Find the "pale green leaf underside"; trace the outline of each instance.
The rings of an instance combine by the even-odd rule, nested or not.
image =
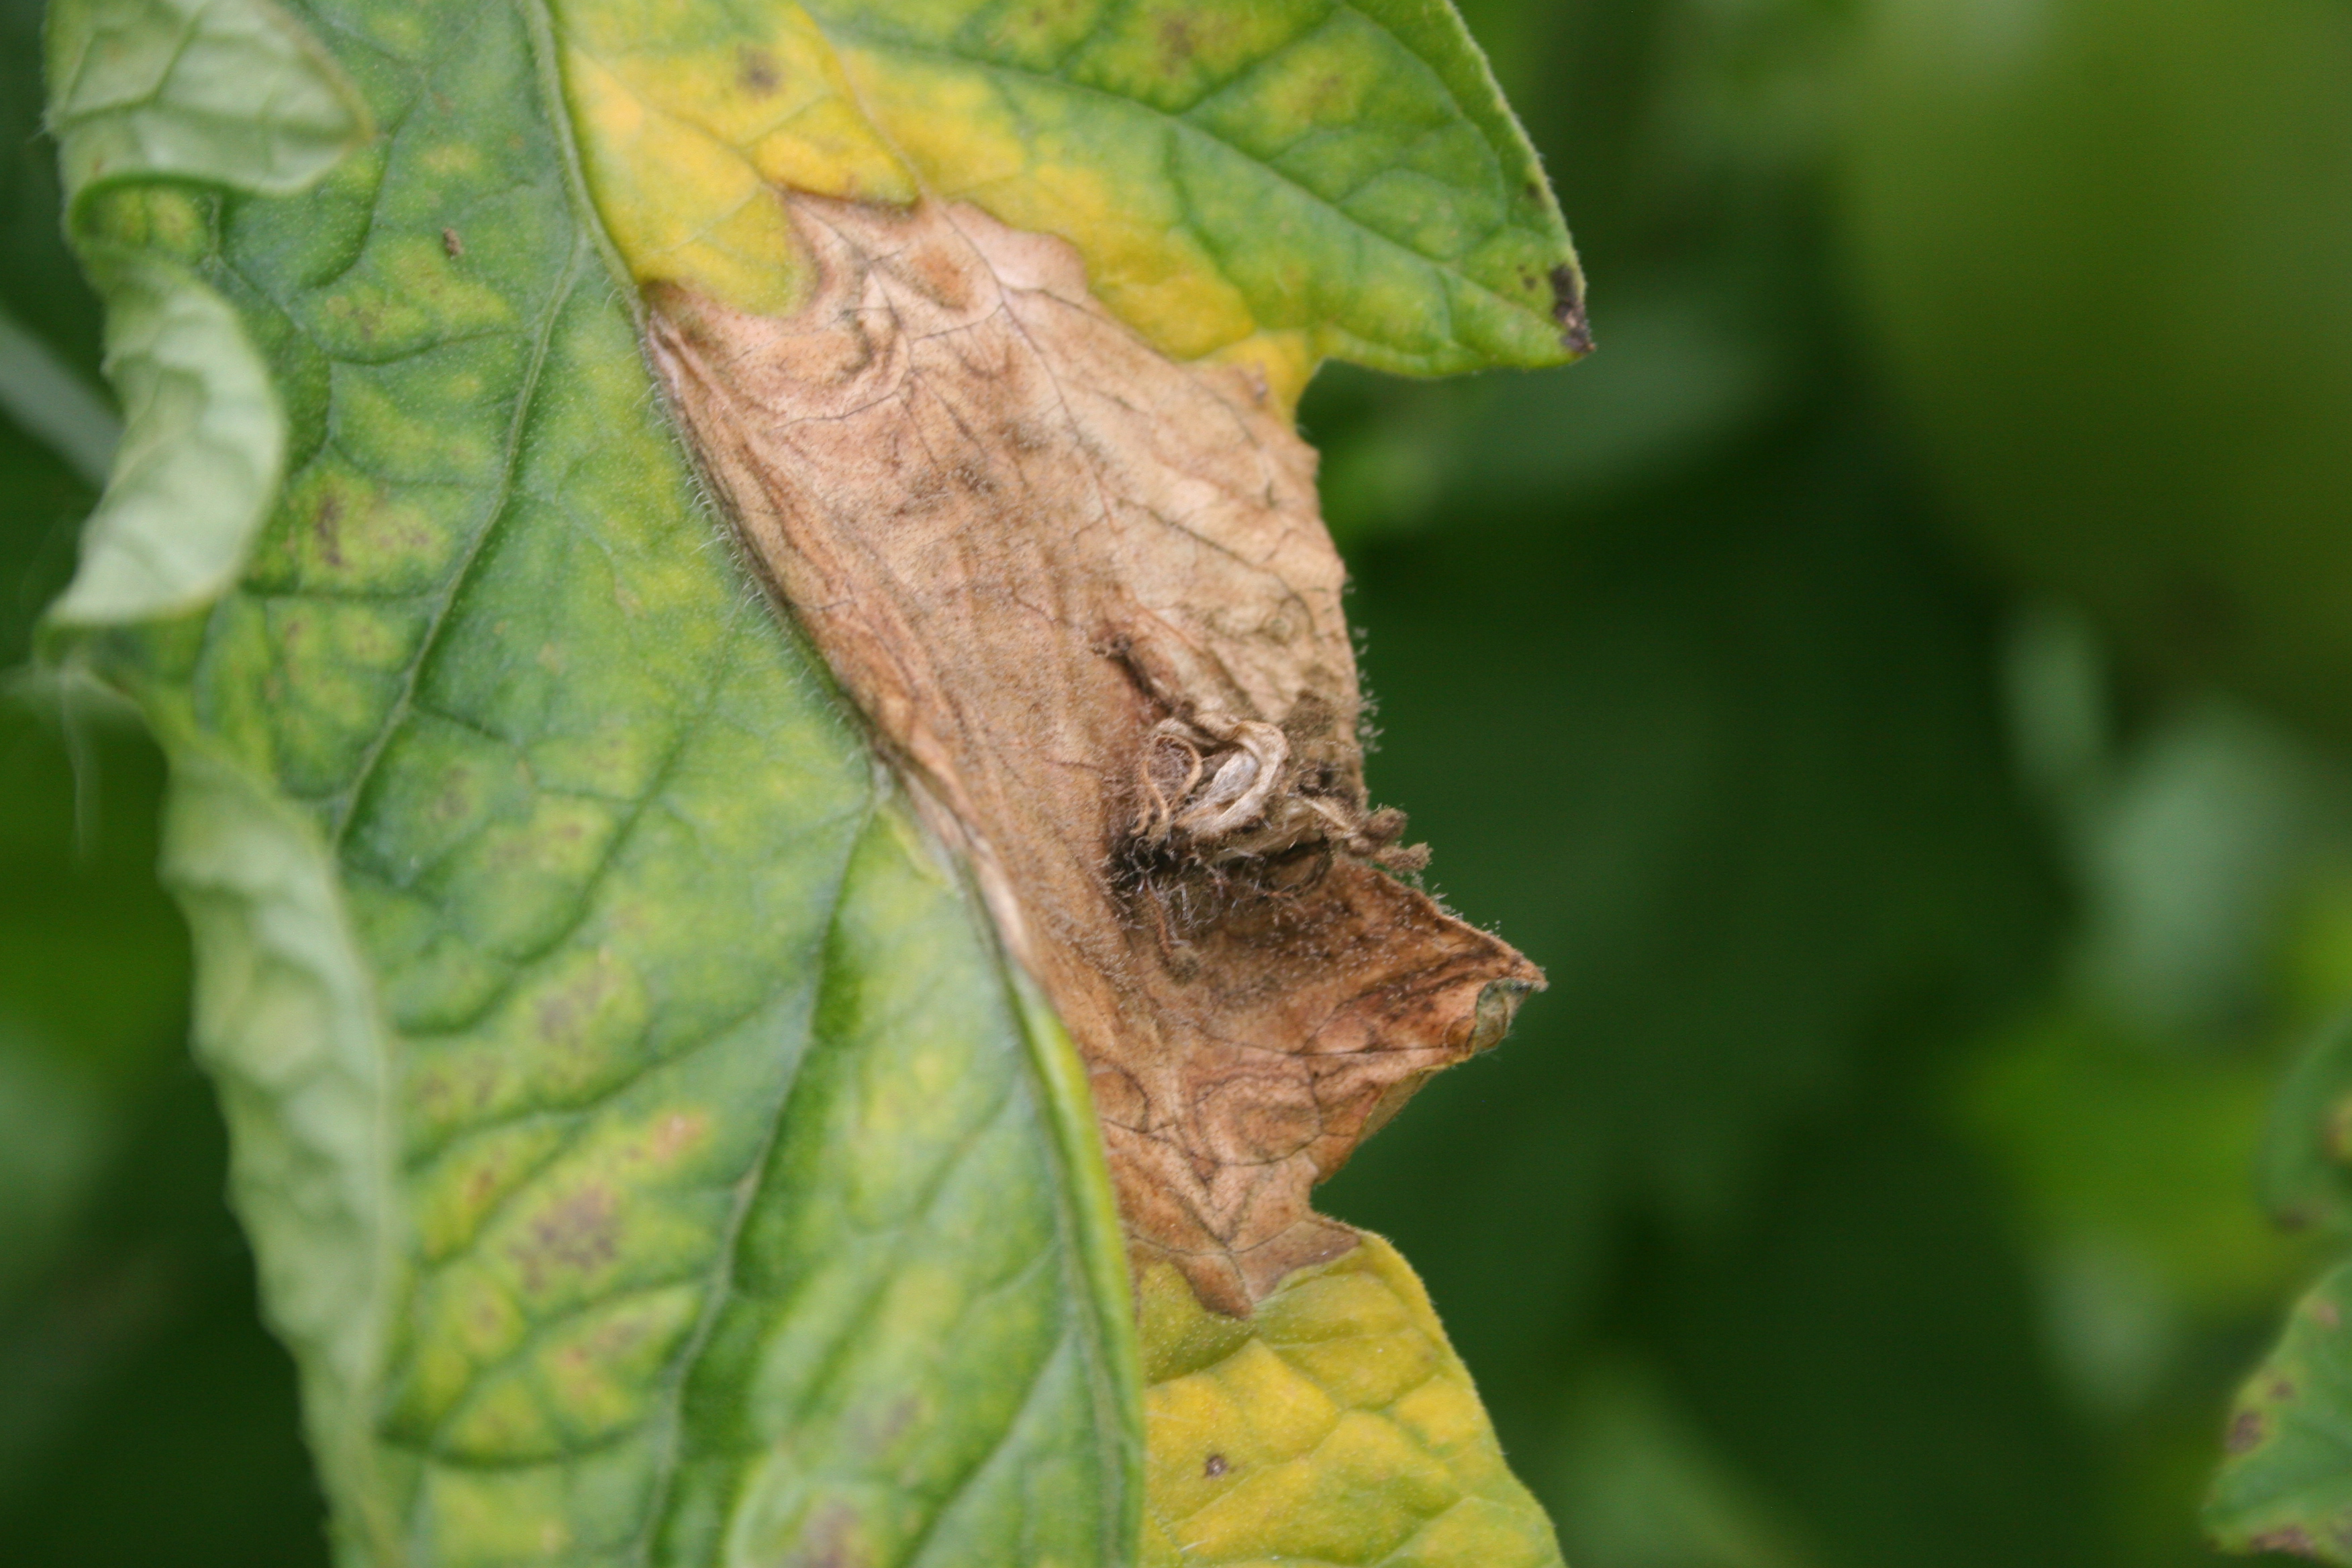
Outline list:
[[[156,616],[209,602],[232,582],[272,500],[285,447],[285,426],[265,368],[228,305],[173,259],[99,241],[86,246],[86,258],[109,303],[106,360],[124,408],[126,429],[103,500],[87,527],[78,575],[52,614],[65,623],[99,624]],[[77,199],[114,180],[185,178],[278,194],[303,189],[364,134],[365,110],[330,60],[266,0],[91,0],[57,8],[47,31],[51,128],[59,142],[67,184]]]
[[[331,1491],[352,1500],[355,1515],[382,1513],[366,1429],[399,1263],[392,1254],[389,1053],[363,961],[348,927],[331,858],[313,826],[249,776],[186,743],[177,749],[165,822],[163,874],[188,915],[197,951],[194,1048],[216,1082],[233,1138],[236,1205],[252,1232],[272,1321],[299,1361],[314,1455]],[[347,1527],[381,1537],[384,1521],[352,1518]]]
[[[60,144],[67,186],[76,194],[116,177],[176,176],[283,195],[306,188],[364,134],[364,111],[328,57],[268,0],[84,0],[52,7],[47,37],[51,107],[47,123]]]
[[[380,133],[302,196],[208,198],[191,266],[258,346],[287,413],[286,481],[239,583],[207,611],[85,639],[82,655],[142,697],[176,763],[173,873],[199,931],[206,1050],[233,1110],[242,1208],[261,1256],[268,1309],[301,1360],[347,1563],[568,1565],[794,1562],[1108,1563],[1133,1535],[1139,1443],[1130,1332],[1101,1161],[1065,1041],[1020,1000],[965,890],[912,825],[817,668],[719,547],[646,383],[628,311],[577,218],[530,13],[508,6],[356,0],[306,14],[369,102]],[[84,241],[102,251],[137,237],[98,205]]]
[[[178,262],[149,252],[103,246],[89,256],[90,272],[110,302],[106,324],[107,368],[126,412],[124,431],[102,499],[86,524],[76,576],[50,614],[60,622],[90,625],[141,619],[197,606],[219,595],[236,577],[274,499],[286,441],[285,423],[265,367],[230,305]]]

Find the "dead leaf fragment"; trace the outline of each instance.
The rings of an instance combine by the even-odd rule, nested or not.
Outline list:
[[[650,348],[712,484],[765,570],[946,833],[967,853],[1010,948],[1044,986],[1087,1061],[1123,1216],[1140,1257],[1170,1257],[1206,1304],[1242,1315],[1291,1270],[1346,1252],[1356,1233],[1310,1212],[1308,1193],[1430,1073],[1496,1043],[1538,971],[1381,868],[1418,863],[1394,845],[1402,817],[1367,807],[1357,727],[1361,700],[1339,599],[1345,573],[1317,510],[1314,453],[1286,426],[1248,370],[1172,363],[1093,300],[1075,249],[959,205],[869,205],[794,194],[784,198],[819,269],[814,299],[788,319],[750,315],[670,284],[654,290]]]

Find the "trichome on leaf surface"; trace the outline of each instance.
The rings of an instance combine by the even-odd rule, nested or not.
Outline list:
[[[51,658],[137,701],[173,764],[165,869],[196,931],[198,1048],[220,1083],[268,1313],[295,1353],[339,1542],[352,1563],[1556,1563],[1549,1525],[1515,1480],[1415,1279],[1387,1245],[1311,1215],[1306,1194],[1431,1071],[1497,1040],[1537,971],[1412,887],[1401,816],[1366,799],[1341,575],[1288,409],[1324,355],[1419,374],[1564,360],[1585,346],[1580,284],[1556,206],[1470,39],[1443,0],[980,5],[315,0],[58,0],[48,56],[73,238],[110,305],[110,366],[129,414],[125,447],[47,638]]]

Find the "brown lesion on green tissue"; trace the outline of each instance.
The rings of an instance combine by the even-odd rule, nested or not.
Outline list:
[[[1317,510],[1314,457],[1249,370],[1171,362],[1095,301],[1072,247],[934,200],[906,208],[789,195],[786,202],[820,272],[814,298],[790,318],[752,315],[672,284],[651,290],[650,348],[710,482],[768,578],[825,656],[938,830],[968,858],[1009,949],[1049,994],[1088,1067],[1112,1173],[1139,1267],[1165,1258],[1217,1311],[1244,1316],[1290,1272],[1349,1251],[1357,1233],[1312,1212],[1308,1194],[1431,1073],[1495,1044],[1540,973],[1504,942],[1457,920],[1405,879],[1425,853],[1401,846],[1402,816],[1370,805],[1356,729],[1362,703],[1340,598],[1345,573]]]

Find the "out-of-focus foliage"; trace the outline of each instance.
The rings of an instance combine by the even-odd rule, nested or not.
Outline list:
[[[1866,305],[1919,412],[1918,436],[1962,500],[1969,526],[2021,567],[2083,596],[2141,658],[2173,673],[2221,679],[2294,716],[2352,735],[2352,530],[2344,526],[2352,458],[2352,297],[2340,286],[2352,252],[2352,16],[2338,0],[1879,0],[1862,32],[1850,181],[1842,216]]]
[[[1430,1284],[1519,1470],[1552,1507],[1579,1568],[2173,1567],[2218,1561],[2196,1528],[2233,1389],[2337,1244],[2273,1230],[2254,1199],[2264,1105],[2290,1058],[2352,999],[2352,772],[2334,747],[2352,700],[2329,600],[2342,535],[2346,9],[2331,1],[1478,0],[1464,6],[1578,222],[1601,353],[1576,369],[1449,386],[1326,371],[1302,408],[1351,567],[1383,735],[1372,783],[1437,848],[1431,880],[1549,969],[1508,1050],[1439,1080],[1332,1185],[1328,1207],[1391,1236]],[[87,697],[25,682],[0,740],[0,1538],[24,1564],[323,1563],[284,1357],[253,1322],[249,1268],[220,1203],[220,1132],[183,1056],[184,938],[152,879],[157,765]],[[0,44],[0,300],[63,371],[95,387],[96,314],[55,244],[56,183],[33,127],[33,6],[8,0]],[[88,486],[15,416],[0,436],[0,661],[22,665],[28,616],[64,584]],[[2333,1205],[2328,1168],[2280,1157],[2281,1191]]]

